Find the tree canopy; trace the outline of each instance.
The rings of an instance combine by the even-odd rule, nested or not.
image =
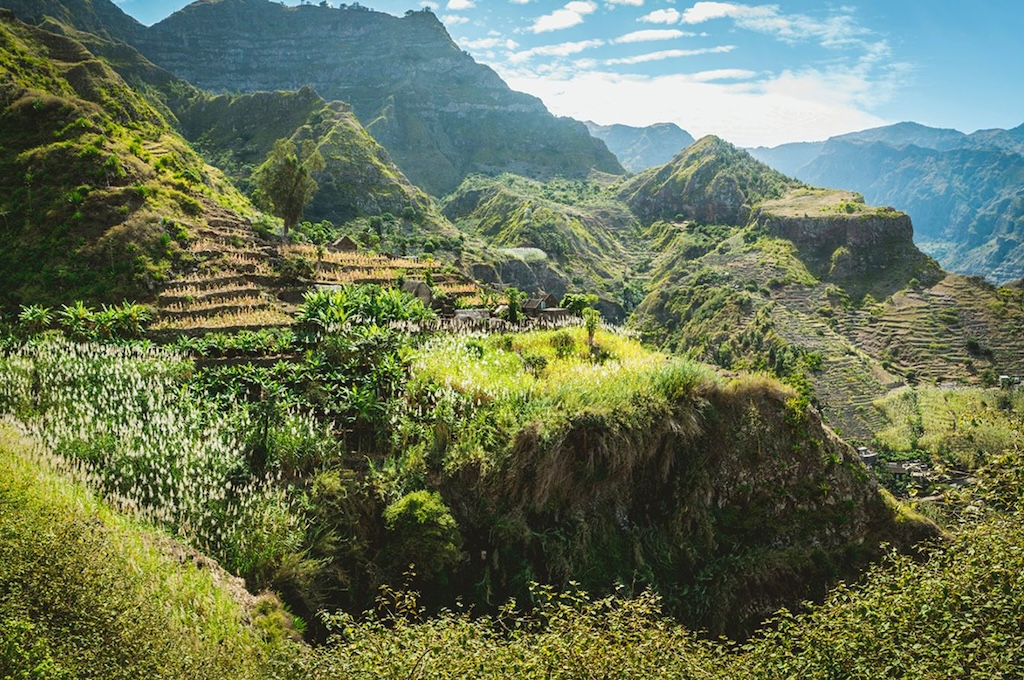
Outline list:
[[[278,139],[265,160],[252,174],[255,188],[253,197],[258,206],[283,219],[285,234],[300,221],[305,208],[312,199],[319,187],[312,175],[325,167],[324,158],[310,141],[303,142],[300,150],[291,139]]]

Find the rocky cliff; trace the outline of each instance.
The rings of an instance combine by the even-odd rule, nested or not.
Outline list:
[[[253,92],[263,90],[294,90],[309,84],[325,99],[349,102],[360,121],[389,152],[412,182],[437,195],[452,190],[470,172],[493,174],[504,171],[544,178],[554,176],[584,176],[592,169],[621,174],[621,166],[603,144],[591,137],[581,122],[553,117],[537,98],[510,90],[493,70],[474,61],[454,43],[436,17],[428,11],[409,12],[401,18],[355,6],[343,9],[314,5],[287,7],[264,0],[203,0],[190,5],[134,38],[135,45],[151,60],[197,86],[218,92]]]
[[[942,278],[939,268],[915,247],[913,241],[913,227],[909,216],[890,207],[867,207],[859,194],[806,188],[792,191],[782,198],[765,202],[756,210],[752,219],[766,234],[793,242],[804,263],[816,277],[825,280],[856,282],[884,276],[887,269],[900,270],[900,284],[905,283],[907,269],[917,268],[915,273],[934,282]]]

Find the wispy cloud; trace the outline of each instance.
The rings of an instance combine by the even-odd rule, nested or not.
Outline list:
[[[550,14],[542,16],[536,19],[531,28],[533,33],[539,33],[565,29],[584,23],[584,17],[596,11],[598,5],[590,0],[575,0],[568,3],[562,8],[557,10]]]
[[[848,80],[822,71],[786,72],[777,76],[769,74],[760,77],[751,71],[726,69],[649,77],[598,70],[562,70],[541,74],[532,70],[499,69],[499,73],[512,88],[539,96],[553,113],[606,124],[617,123],[640,126],[661,122],[675,122],[696,136],[714,133],[740,146],[774,145],[786,142],[825,138],[850,131],[883,125],[890,122],[866,112],[857,102],[862,86],[853,75]]]
[[[625,5],[629,6],[640,7],[644,5],[644,0],[605,0],[609,6],[618,5]]]
[[[445,25],[452,26],[468,23],[470,21],[467,17],[459,15],[445,15],[441,17],[441,20]]]
[[[512,63],[523,63],[535,57],[542,56],[564,57],[579,53],[592,48],[601,46],[606,43],[598,38],[584,41],[569,42],[551,45],[540,46],[510,54],[508,60]]]
[[[736,48],[732,45],[724,45],[710,48],[665,50],[627,57],[608,59],[604,61],[604,65],[630,65],[674,58],[690,57],[711,54],[728,53]]]
[[[788,42],[815,40],[827,48],[864,43],[871,32],[856,23],[851,9],[845,7],[822,20],[801,14],[783,14],[777,5],[746,5],[735,3],[702,1],[683,11],[679,20],[686,24],[696,24],[717,19],[730,18],[741,28],[775,36],[781,40]]]
[[[617,38],[612,42],[619,43],[629,43],[655,41],[675,39],[694,35],[694,34],[675,29],[648,29],[628,33]]]

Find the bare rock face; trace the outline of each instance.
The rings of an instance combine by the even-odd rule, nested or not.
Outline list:
[[[197,86],[217,92],[252,92],[264,90],[293,90],[309,85],[326,99],[349,102],[360,121],[387,150],[411,181],[434,194],[452,191],[467,174],[510,171],[539,178],[585,176],[592,168],[611,173],[624,172],[613,155],[577,121],[553,117],[538,98],[510,90],[492,69],[477,63],[456,45],[436,17],[428,11],[410,12],[400,18],[353,5],[344,9],[314,5],[287,7],[264,0],[204,0],[191,4],[133,39],[136,47],[151,60]]]

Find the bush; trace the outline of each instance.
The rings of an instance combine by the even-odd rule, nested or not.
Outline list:
[[[458,563],[461,557],[462,540],[455,519],[439,494],[435,491],[420,490],[409,493],[385,508],[383,515],[386,528],[390,534],[390,552],[393,565],[401,570],[412,563],[417,574],[428,580],[445,581],[445,572]]]

